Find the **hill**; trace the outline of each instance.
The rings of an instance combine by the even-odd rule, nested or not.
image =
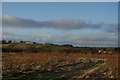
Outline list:
[[[2,52],[31,52],[35,53],[40,52],[53,52],[68,53],[105,53],[109,54],[107,53],[117,52],[118,50],[118,48],[110,48],[96,47],[75,47],[71,45],[67,44],[62,45],[50,44],[44,44],[36,43],[32,44],[20,43],[10,43],[6,44],[1,44],[2,46]]]

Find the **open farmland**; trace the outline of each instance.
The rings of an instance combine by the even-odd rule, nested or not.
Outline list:
[[[72,79],[77,78],[75,79],[84,78],[118,78],[118,53],[117,55],[118,48],[108,48],[84,47],[75,47],[71,45],[66,44],[66,45],[45,44],[40,44],[36,43],[34,44],[16,43],[10,43],[8,44],[2,44],[2,65],[3,75],[2,73],[3,80],[11,79],[16,80],[24,80],[22,79],[29,80],[54,79],[62,78],[67,79]]]
[[[11,79],[16,80],[23,80],[23,79],[27,80],[31,80],[56,79],[58,78],[71,79],[71,80],[75,78],[118,78],[118,56],[116,53],[112,54],[93,54],[89,53],[85,54],[77,53],[61,53],[57,52],[51,53],[46,52],[42,53],[30,53],[24,52],[20,53],[10,52],[5,52],[7,53],[3,53],[3,80]]]
[[[120,17],[119,19],[120,9],[120,2],[112,1],[107,1],[96,0],[92,1],[88,0],[88,2],[83,0],[84,1],[72,1],[66,0],[65,2],[60,0],[56,0],[52,1],[51,0],[43,1],[28,1],[23,2],[19,1],[11,2],[7,0],[5,1],[2,0],[1,3],[1,23],[0,48],[1,52],[0,56],[1,65],[0,66],[2,69],[0,72],[2,73],[0,77],[4,80],[120,80],[120,68],[117,63],[120,63],[120,56],[118,56],[120,52],[120,27],[119,23]]]

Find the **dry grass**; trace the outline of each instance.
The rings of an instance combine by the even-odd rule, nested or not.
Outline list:
[[[73,61],[78,61],[82,58],[84,58],[88,60],[92,58],[93,59],[107,59],[108,61],[105,66],[105,67],[109,68],[110,71],[111,69],[112,73],[110,73],[116,77],[118,77],[118,55],[116,53],[112,54],[94,54],[86,53],[88,54],[72,53],[68,53],[70,54],[65,53],[61,53],[55,52],[57,53],[53,52],[55,53],[2,53],[3,57],[2,63],[3,67],[3,73],[9,72],[13,71],[12,72],[16,71],[19,72],[23,72],[28,70],[29,69],[33,69],[31,70],[38,69],[43,69],[47,67],[47,65],[59,65],[59,61],[60,62],[64,61],[64,63],[68,64]]]

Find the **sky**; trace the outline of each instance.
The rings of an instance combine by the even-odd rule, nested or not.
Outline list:
[[[71,44],[75,46],[86,46],[105,47],[116,47],[118,43],[118,25],[117,27],[118,21],[118,3],[116,2],[3,2],[2,5],[2,25],[3,39],[10,40],[14,40],[18,41],[22,40],[29,41],[33,41],[41,43],[45,43],[64,44]]]

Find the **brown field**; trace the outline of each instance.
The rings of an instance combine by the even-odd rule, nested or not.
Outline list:
[[[55,79],[56,78],[66,78],[70,79],[77,78],[118,78],[118,56],[116,53],[108,54],[94,54],[86,53],[88,54],[74,53],[61,53],[56,52],[52,53],[2,53],[2,62],[3,78],[4,80],[9,79],[14,79],[23,80],[21,79],[30,80],[38,80],[41,78]]]

